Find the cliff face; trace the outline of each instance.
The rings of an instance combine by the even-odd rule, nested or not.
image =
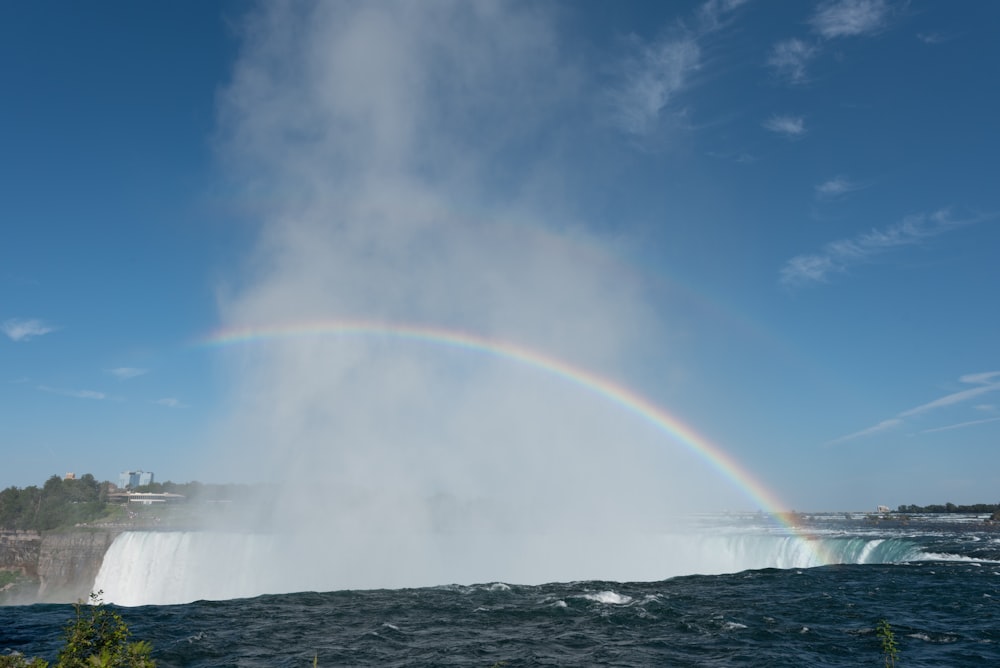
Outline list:
[[[38,559],[40,551],[41,537],[38,533],[31,531],[10,531],[0,530],[0,605],[21,604],[28,604],[36,602],[39,583],[37,572]]]
[[[37,532],[29,531],[0,531],[0,571],[16,572],[24,576],[37,577],[37,567],[41,537]]]
[[[87,599],[108,548],[117,536],[117,532],[99,530],[95,531],[74,531],[44,534],[39,544],[37,564],[37,575],[40,581],[38,600],[46,602],[73,602]]]

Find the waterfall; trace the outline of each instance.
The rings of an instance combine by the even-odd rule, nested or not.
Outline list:
[[[212,532],[129,532],[121,534],[108,550],[93,588],[104,592],[104,600],[122,605],[168,604],[250,597],[270,593],[431,586],[445,584],[502,581],[524,584],[580,580],[655,581],[679,575],[729,573],[762,568],[805,568],[823,565],[816,555],[823,554],[833,563],[885,563],[921,559],[919,545],[907,539],[867,537],[823,537],[808,541],[790,534],[708,532],[635,536],[608,534],[544,536],[489,536],[472,533],[436,536],[369,536],[364,545],[338,545],[336,537]]]

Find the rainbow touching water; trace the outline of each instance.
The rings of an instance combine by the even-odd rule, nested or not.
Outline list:
[[[799,533],[784,503],[727,453],[672,415],[636,392],[607,378],[526,347],[465,332],[419,325],[358,320],[329,320],[323,321],[279,325],[235,327],[216,331],[198,343],[210,347],[220,347],[260,341],[325,336],[379,336],[457,348],[521,363],[556,376],[604,398],[648,422],[703,460],[743,492],[763,510],[771,514],[804,542],[817,565],[831,563],[831,559],[822,553],[817,543]]]

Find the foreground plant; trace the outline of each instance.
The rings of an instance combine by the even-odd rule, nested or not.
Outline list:
[[[896,643],[894,634],[889,623],[886,619],[881,619],[876,626],[876,633],[880,639],[885,668],[894,668],[897,660],[899,651]]]
[[[65,628],[65,645],[59,651],[55,668],[155,668],[155,661],[151,658],[152,646],[146,641],[129,642],[131,633],[120,615],[104,606],[100,598],[103,592],[90,594],[90,606],[79,602],[74,605],[76,616]],[[0,656],[0,668],[48,668],[50,664],[39,658],[29,659],[19,654]]]
[[[153,668],[156,664],[150,657],[153,647],[146,641],[129,642],[130,632],[121,616],[103,605],[101,598],[102,591],[90,595],[90,605],[75,604],[76,618],[66,627],[66,644],[59,653],[56,668]]]
[[[21,654],[11,654],[9,655],[0,655],[0,668],[48,668],[49,664],[45,661],[39,658],[28,659]]]

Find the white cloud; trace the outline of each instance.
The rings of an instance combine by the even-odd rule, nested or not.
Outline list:
[[[836,265],[831,257],[822,255],[802,255],[791,258],[781,270],[781,282],[787,284],[796,284],[810,282],[825,282],[827,275],[836,270],[840,269],[839,265]]]
[[[998,421],[1000,421],[1000,417],[984,419],[970,421],[924,430],[920,433],[932,433],[953,430]]]
[[[111,398],[108,395],[102,392],[91,390],[76,390],[72,389],[56,388],[44,385],[40,385],[36,388],[42,391],[69,397],[96,400],[103,400]]]
[[[775,72],[777,76],[792,83],[798,84],[806,82],[808,78],[806,68],[808,64],[818,53],[817,48],[797,38],[793,38],[778,42],[774,44],[768,57],[767,63]]]
[[[949,40],[949,37],[940,33],[917,33],[917,38],[922,42],[929,45],[934,45],[943,43]]]
[[[960,403],[989,392],[1000,390],[1000,371],[961,376],[960,383],[978,385],[972,388],[949,394],[927,403],[905,411],[899,414],[900,417],[912,417],[935,409]]]
[[[979,222],[982,218],[954,220],[948,210],[941,210],[934,213],[909,216],[899,223],[882,229],[874,228],[851,239],[843,239],[828,243],[819,253],[800,255],[792,258],[780,269],[780,283],[791,286],[826,281],[830,274],[846,272],[853,265],[870,261],[874,258],[898,247],[920,244],[928,239],[968,224]]]
[[[821,4],[809,22],[819,34],[828,39],[863,35],[875,33],[881,30],[886,24],[890,9],[886,0],[836,0]]]
[[[863,185],[849,180],[842,176],[838,176],[818,184],[815,188],[817,196],[823,198],[836,198],[842,195],[865,188]]]
[[[175,398],[171,397],[163,398],[153,401],[154,404],[170,408],[181,408],[188,406],[179,400]]]
[[[959,383],[977,385],[975,387],[950,393],[937,399],[903,411],[892,418],[885,420],[874,426],[839,438],[828,442],[828,444],[839,443],[871,435],[902,425],[908,420],[932,411],[960,404],[986,393],[1000,391],[1000,371],[992,371],[965,375],[959,378]],[[937,428],[925,429],[920,433],[930,433],[960,428],[1000,420],[1000,417],[967,421]]]
[[[766,129],[789,138],[797,138],[803,136],[806,132],[804,118],[800,116],[780,115],[773,115],[763,122],[762,126]]]
[[[55,331],[55,327],[48,325],[42,321],[37,319],[26,319],[12,318],[5,321],[0,326],[0,330],[14,342],[28,341],[36,337]]]
[[[696,11],[696,15],[699,20],[700,28],[705,32],[717,29],[725,22],[726,15],[748,2],[748,0],[706,0]]]
[[[630,54],[620,63],[619,82],[610,90],[614,123],[624,132],[635,137],[646,137],[652,135],[671,119],[678,121],[685,117],[686,109],[677,103],[678,96],[688,86],[691,75],[699,69],[701,64],[701,40],[724,26],[729,15],[748,0],[707,0],[694,13],[693,27],[689,28],[679,21],[660,38],[646,42],[635,36],[630,39]]]
[[[148,373],[148,369],[129,367],[119,367],[117,368],[109,369],[108,372],[121,380],[126,380],[140,376]]]
[[[830,0],[819,5],[810,22],[814,30],[827,40],[831,39],[876,34],[887,25],[892,7],[884,0]],[[801,84],[808,81],[807,65],[821,54],[823,41],[813,44],[798,38],[791,38],[777,42],[773,45],[767,60],[767,65],[772,68],[778,77],[792,84]]]
[[[996,380],[999,375],[1000,377],[1000,371],[995,371],[993,372],[984,372],[972,374],[967,374],[960,377],[959,382],[971,384],[990,384],[1000,381]]]
[[[827,442],[826,445],[832,445],[879,433],[893,429],[903,424],[903,420],[896,418],[884,420],[873,426],[838,438]]]
[[[665,39],[649,44],[638,44],[637,52],[624,64],[621,85],[612,92],[615,118],[619,127],[626,133],[642,137],[653,132],[659,125],[662,115],[685,84],[689,74],[699,66],[700,49],[695,39],[691,35],[674,39]]]
[[[747,152],[731,152],[707,151],[706,155],[713,158],[734,162],[738,164],[751,164],[757,161],[759,159],[752,154]]]

